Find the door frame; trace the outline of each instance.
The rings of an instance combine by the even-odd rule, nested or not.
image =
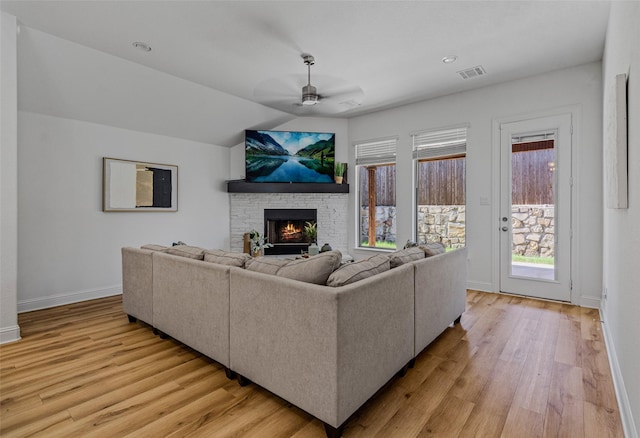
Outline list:
[[[570,300],[572,304],[580,304],[580,294],[581,286],[579,276],[574,275],[578,270],[578,246],[576,237],[578,233],[577,202],[577,190],[578,178],[576,152],[576,145],[580,144],[581,122],[581,109],[579,105],[572,105],[552,109],[497,118],[493,119],[492,136],[492,191],[491,234],[492,260],[493,266],[491,278],[494,293],[500,293],[500,222],[501,158],[501,125],[505,123],[519,122],[533,119],[565,115],[570,115],[572,123],[571,148],[571,173],[572,177],[570,190],[571,194],[570,207],[570,227],[573,238],[570,239],[570,268],[571,273]]]

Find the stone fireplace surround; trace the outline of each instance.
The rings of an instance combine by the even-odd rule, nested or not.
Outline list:
[[[348,224],[348,193],[229,193],[230,199],[230,251],[243,252],[243,234],[255,229],[261,233],[264,233],[264,209],[287,209],[296,208],[317,210],[318,237],[318,245],[329,243],[333,248],[348,254],[347,230]]]

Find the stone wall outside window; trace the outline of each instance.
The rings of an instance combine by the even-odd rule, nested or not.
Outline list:
[[[513,254],[534,257],[554,257],[555,229],[554,207],[549,205],[512,205]],[[418,233],[417,238],[419,243],[434,242],[442,242],[446,247],[457,248],[465,246],[466,221],[465,206],[434,206],[420,205],[418,209]],[[392,206],[377,206],[376,211],[377,240],[398,243],[398,249],[405,243],[396,242],[396,207]],[[364,207],[361,210],[361,242],[367,241],[368,219],[368,208]]]

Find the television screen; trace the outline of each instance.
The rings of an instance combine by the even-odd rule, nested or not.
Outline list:
[[[335,133],[329,133],[245,130],[245,147],[246,181],[251,182],[334,183]]]

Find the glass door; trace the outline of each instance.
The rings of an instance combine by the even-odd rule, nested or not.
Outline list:
[[[501,124],[501,214],[499,219],[500,235],[500,291],[529,296],[570,302],[571,296],[570,267],[571,185],[571,115],[564,115]]]

